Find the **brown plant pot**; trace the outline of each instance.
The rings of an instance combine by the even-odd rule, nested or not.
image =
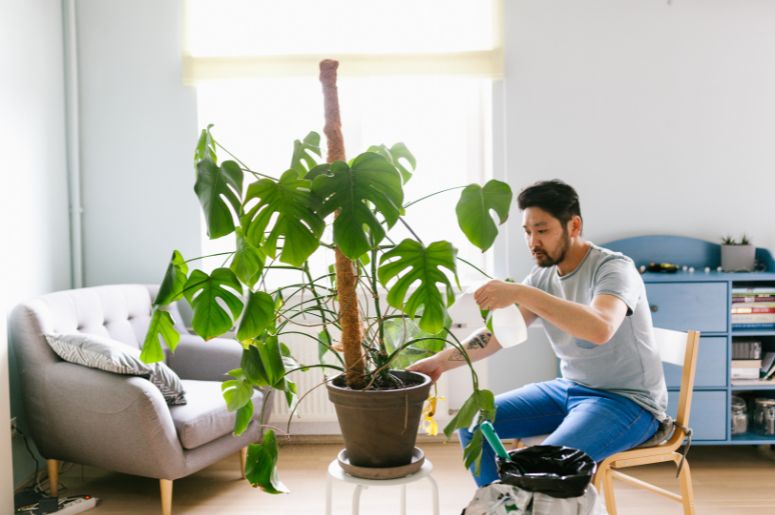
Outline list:
[[[344,376],[338,376],[327,384],[329,399],[335,406],[348,457],[352,464],[361,467],[395,467],[409,464],[412,460],[423,404],[427,398],[432,383],[429,377],[420,373],[404,371],[391,371],[406,382],[416,378],[419,382],[403,389],[383,390],[353,390],[345,386]]]

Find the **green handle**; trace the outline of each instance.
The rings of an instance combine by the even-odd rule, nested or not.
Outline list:
[[[496,433],[492,424],[488,421],[484,421],[479,426],[486,440],[494,450],[499,457],[507,461],[511,461],[509,454]]]

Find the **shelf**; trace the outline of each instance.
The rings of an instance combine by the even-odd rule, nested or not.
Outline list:
[[[770,436],[749,432],[737,435],[732,435],[730,443],[735,444],[745,444],[749,445],[756,444],[775,444],[775,436]]]
[[[769,287],[775,288],[775,261],[768,249],[756,248],[756,260],[768,271],[735,273],[717,271],[721,256],[721,245],[698,239],[667,235],[653,235],[622,239],[602,245],[631,257],[638,267],[654,262],[671,263],[695,267],[693,272],[680,270],[675,273],[642,273],[651,309],[654,326],[683,331],[695,329],[700,331],[703,342],[699,352],[696,378],[702,386],[694,388],[695,393],[690,423],[695,428],[695,436],[701,434],[715,439],[702,439],[691,442],[698,445],[775,445],[775,437],[753,433],[730,435],[730,395],[775,397],[775,380],[731,380],[732,342],[745,339],[760,340],[763,345],[762,352],[775,350],[775,326],[733,328],[731,323],[738,318],[731,315],[734,288]],[[669,396],[674,402],[677,397],[676,384],[677,373],[673,375]],[[676,372],[671,368],[665,372]]]
[[[775,336],[775,329],[762,329],[758,330],[732,330],[730,333],[733,338],[736,337],[764,336]]]
[[[775,381],[769,380],[764,381],[760,380],[746,380],[734,379],[731,387],[733,391],[744,390],[775,390]]]

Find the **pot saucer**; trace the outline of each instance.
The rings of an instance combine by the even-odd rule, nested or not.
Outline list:
[[[415,447],[412,452],[411,462],[409,464],[392,467],[365,467],[353,465],[349,460],[346,449],[343,449],[338,453],[337,460],[341,468],[347,473],[353,476],[365,479],[382,480],[400,478],[417,472],[422,466],[425,460],[424,452],[420,448]]]

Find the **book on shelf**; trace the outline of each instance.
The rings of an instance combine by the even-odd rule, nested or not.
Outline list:
[[[744,303],[748,304],[751,303],[775,302],[775,288],[771,287],[763,287],[741,288],[732,288],[732,301],[733,305]]]
[[[775,302],[775,295],[768,295],[750,296],[742,294],[735,296],[733,293],[732,302],[733,304],[744,303],[772,302]]]
[[[744,339],[746,340],[737,339],[732,341],[732,360],[740,360],[761,359],[762,343],[760,340],[756,340]]]
[[[775,374],[775,364],[773,364],[769,369],[762,377],[763,380],[767,380],[772,381]]]
[[[733,360],[730,372],[731,379],[759,379],[760,376],[761,360]]]
[[[741,287],[737,286],[732,288],[733,295],[763,295],[761,294],[775,295],[775,287],[769,286],[747,287]]]
[[[771,373],[775,371],[775,352],[765,352],[765,353],[762,359],[762,364],[760,370],[760,376],[765,379],[772,375]]]
[[[739,331],[745,331],[766,330],[775,329],[775,323],[736,323],[732,322],[732,329]]]
[[[732,315],[747,314],[775,314],[775,303],[766,303],[769,304],[773,304],[773,306],[739,307],[734,307],[730,310]]]
[[[751,323],[770,323],[775,324],[775,313],[753,313],[751,314],[733,314],[731,317],[731,321],[733,324],[740,323],[744,324]]]

